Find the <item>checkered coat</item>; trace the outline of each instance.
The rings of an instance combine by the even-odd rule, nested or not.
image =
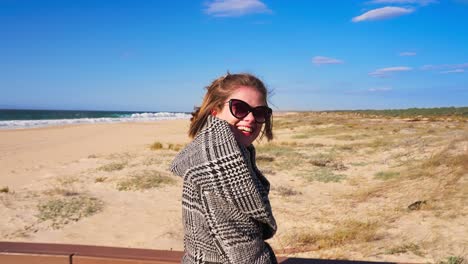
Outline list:
[[[210,116],[205,125],[190,144],[177,155],[171,166],[171,171],[184,179],[182,195],[182,204],[184,231],[184,244],[185,252],[182,263],[229,263],[233,264],[278,263],[271,248],[264,240],[272,237],[276,231],[277,227],[271,209],[268,197],[269,183],[255,165],[255,150],[253,146],[245,147],[237,143],[229,125],[226,121]]]

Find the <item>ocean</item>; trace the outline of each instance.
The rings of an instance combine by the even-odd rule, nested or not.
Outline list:
[[[15,129],[50,126],[55,126],[73,124],[102,123],[129,122],[141,122],[176,119],[188,119],[191,117],[190,113],[180,112],[156,112],[134,111],[99,111],[77,110],[37,110],[15,109],[0,109],[0,129]]]

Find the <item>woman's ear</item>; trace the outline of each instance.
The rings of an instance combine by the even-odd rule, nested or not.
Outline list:
[[[214,116],[218,115],[217,114],[217,111],[214,109],[211,110],[211,115]]]

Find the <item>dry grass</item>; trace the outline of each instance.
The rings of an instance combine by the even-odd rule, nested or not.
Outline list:
[[[364,166],[366,166],[370,163],[364,162],[351,162],[353,163],[349,163],[349,165],[357,167]]]
[[[268,166],[278,171],[282,171],[287,170],[294,166],[298,166],[304,163],[305,158],[303,154],[299,153],[296,145],[289,142],[284,142],[279,144],[277,143],[270,143],[259,145],[257,148],[258,157],[261,158],[256,160],[260,167],[264,166]],[[273,157],[273,160],[270,158]]]
[[[461,153],[454,154],[450,153],[450,149],[446,149],[432,156],[427,160],[423,162],[417,170],[413,171],[408,175],[412,178],[425,177],[423,176],[431,177],[435,176],[438,170],[445,168],[449,170],[451,174],[458,176],[462,175],[468,171],[468,151]]]
[[[280,196],[285,197],[294,196],[302,194],[301,192],[297,191],[290,187],[286,186],[280,186],[274,189]]]
[[[451,254],[446,245],[452,243],[458,247],[463,241],[457,232],[462,232],[460,226],[467,216],[464,210],[468,197],[466,177],[468,170],[468,132],[466,123],[434,122],[428,120],[411,122],[396,118],[369,117],[357,116],[313,113],[309,114],[279,116],[275,122],[275,132],[282,141],[290,139],[296,144],[285,144],[280,141],[257,149],[261,157],[259,167],[265,166],[283,176],[299,176],[309,181],[307,187],[327,190],[324,194],[332,194],[330,199],[325,195],[308,192],[299,197],[305,200],[311,197],[321,199],[319,204],[314,203],[302,211],[294,213],[286,210],[278,220],[283,218],[304,219],[300,226],[313,226],[321,217],[305,220],[303,216],[319,208],[326,220],[321,229],[295,231],[281,234],[277,243],[285,249],[283,254],[298,254],[302,257],[314,257],[326,254],[333,258],[340,254],[349,258],[357,257],[375,259],[375,254],[387,254],[386,259],[401,259],[404,263],[411,257],[415,262],[435,261],[430,258],[434,252],[446,256]],[[441,235],[431,232],[431,228],[421,224],[414,230],[409,227],[422,218],[432,224],[447,228]],[[346,214],[355,219],[367,216],[374,222],[354,224],[338,222]],[[423,241],[411,243],[399,240],[398,236],[392,236],[394,231],[403,233],[409,237],[419,238]],[[442,241],[430,246],[420,232],[429,232]],[[287,202],[291,190],[286,187],[282,196],[280,188],[272,190]],[[345,175],[337,175],[340,166],[335,164],[350,166],[345,174],[350,178],[343,182]],[[306,146],[312,142],[320,142],[320,149]],[[316,181],[341,183],[320,186]],[[337,220],[334,229],[326,231],[323,226],[327,227]],[[377,240],[380,236],[385,239],[377,243],[360,242]],[[452,257],[443,263],[455,263],[456,258]],[[355,230],[368,236],[359,237]],[[414,260],[419,255],[420,261]],[[276,126],[277,120],[281,126]]]
[[[153,150],[158,150],[163,149],[163,144],[159,142],[154,142],[154,143],[150,145],[150,149]]]
[[[101,183],[107,180],[107,177],[99,176],[101,177],[96,177],[95,179],[95,183]]]
[[[170,143],[167,148],[170,150],[176,151],[176,152],[180,151],[183,147],[184,149],[184,145],[182,144],[176,144]]]
[[[339,182],[346,178],[346,176],[341,174],[336,174],[331,170],[328,168],[317,168],[319,169],[308,171],[302,171],[298,174],[301,176],[305,179],[310,182],[315,181],[327,183],[334,182]]]
[[[297,139],[306,139],[311,137],[312,135],[304,133],[299,133],[301,134],[295,134],[290,138]]]
[[[54,188],[46,190],[43,193],[46,195],[50,196],[54,196],[58,195],[66,197],[77,196],[80,194],[76,191],[72,189],[70,189],[59,187],[54,187]]]
[[[441,260],[437,263],[439,264],[466,264],[468,261],[464,257],[460,256],[450,256],[443,260]]]
[[[256,161],[261,163],[262,162],[272,162],[276,159],[272,156],[264,155],[259,155],[257,156],[256,157]]]
[[[263,144],[258,146],[257,148],[257,152],[259,153],[273,155],[273,156],[280,155],[289,155],[295,152],[293,147],[289,146],[289,144],[288,144],[268,143],[267,144]]]
[[[292,248],[297,250],[297,252],[303,252],[307,251],[334,248],[342,246],[346,244],[351,244],[365,243],[377,240],[378,238],[377,233],[378,225],[373,222],[362,222],[354,220],[349,220],[338,224],[333,229],[327,232],[321,231],[322,232],[306,231],[305,230],[299,231],[295,231],[284,236],[285,243],[287,248]]]
[[[127,162],[113,162],[102,166],[97,169],[99,170],[109,172],[118,171],[123,169],[127,166]]]
[[[179,144],[169,143],[166,145],[160,142],[154,142],[154,143],[150,145],[150,149],[153,150],[157,151],[158,150],[163,150],[165,149],[175,151],[177,152],[181,150],[184,146],[183,144]]]
[[[347,141],[351,141],[365,139],[372,137],[368,134],[364,133],[354,133],[356,134],[351,134],[337,135],[333,137],[333,138],[337,140]]]
[[[419,256],[423,256],[424,255],[422,251],[420,246],[414,243],[406,243],[401,245],[393,247],[385,251],[386,254],[398,254],[410,252],[414,254]]]
[[[337,156],[335,152],[330,152],[328,153],[321,153],[314,156],[308,160],[309,163],[315,166],[320,167],[325,167],[329,168],[333,170],[346,170],[347,168],[343,163],[342,161],[338,160]]]
[[[374,178],[382,180],[386,180],[393,179],[400,176],[400,174],[399,172],[391,171],[379,171],[374,174]]]
[[[369,148],[374,152],[378,150],[381,150],[390,146],[393,142],[390,138],[386,137],[384,138],[379,138],[375,139],[369,143],[365,144],[364,145],[364,146]]]
[[[417,188],[418,192],[425,197],[426,200],[440,200],[446,203],[461,193],[466,192],[466,184],[460,184],[464,175],[468,172],[468,149],[457,149],[457,147],[462,146],[468,142],[468,136],[453,139],[445,148],[435,152],[428,158],[418,160],[410,159],[412,161],[403,163],[399,173],[394,171],[385,171],[374,174],[375,178],[385,180],[385,182],[368,187],[354,193],[352,197],[358,202],[362,202],[374,197],[385,196],[386,193],[397,193],[403,190],[407,190],[410,188]],[[427,180],[433,184],[420,186],[420,181]]]
[[[38,205],[39,214],[37,216],[40,222],[50,222],[50,226],[55,229],[58,229],[71,222],[75,222],[85,217],[90,216],[102,210],[103,208],[103,202],[96,198],[84,195],[77,195],[79,196],[65,197],[53,199]]]
[[[175,184],[175,180],[171,177],[164,174],[158,171],[152,170],[146,170],[138,173],[125,180],[121,181],[117,184],[117,189],[120,191],[130,191],[143,190],[161,187],[161,186]]]
[[[74,184],[78,182],[79,182],[80,178],[78,176],[72,175],[74,176],[63,176],[56,178],[57,183],[60,185],[65,186],[69,186]]]

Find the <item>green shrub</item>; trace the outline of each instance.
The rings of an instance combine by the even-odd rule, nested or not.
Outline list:
[[[374,176],[376,179],[387,180],[395,178],[400,176],[400,174],[399,172],[389,171],[382,171],[375,173]]]
[[[163,175],[160,171],[146,170],[148,171],[143,171],[136,175],[132,176],[128,179],[122,181],[117,184],[117,189],[120,191],[139,190],[143,190],[155,188],[165,185],[174,184],[175,180],[171,177]]]
[[[302,171],[302,175],[306,180],[311,181],[317,181],[326,183],[333,182],[339,182],[344,179],[346,178],[346,176],[341,174],[336,174],[332,172],[329,168],[319,168],[318,170],[303,172]]]
[[[112,163],[104,165],[98,168],[98,170],[100,170],[108,172],[116,171],[124,169],[127,164],[127,162],[112,162]]]
[[[51,225],[54,229],[58,229],[71,222],[75,222],[85,217],[90,216],[102,210],[103,208],[103,202],[97,198],[81,195],[80,196],[76,196],[53,199],[46,202],[38,205],[39,214],[37,216],[41,222],[46,221],[51,221]]]
[[[154,143],[150,145],[150,149],[153,150],[158,150],[163,149],[163,144],[159,142],[154,142]]]

